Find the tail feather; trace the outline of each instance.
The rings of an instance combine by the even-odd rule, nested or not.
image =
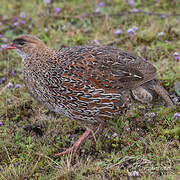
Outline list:
[[[153,87],[157,94],[159,95],[164,99],[168,106],[170,106],[174,108],[176,107],[173,103],[169,96],[168,92],[158,83],[156,83]]]

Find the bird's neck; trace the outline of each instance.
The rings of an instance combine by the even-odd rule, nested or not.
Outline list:
[[[33,49],[28,49],[28,51],[26,51],[22,52],[18,50],[16,51],[21,57],[23,62],[27,61],[25,60],[36,59],[42,59],[42,57],[45,61],[48,57],[53,57],[54,53],[54,51],[48,48],[40,48],[42,49],[36,48],[31,48]]]

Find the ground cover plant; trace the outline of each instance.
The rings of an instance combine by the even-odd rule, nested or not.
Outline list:
[[[0,179],[14,180],[25,179],[31,180],[36,179],[40,180],[51,179],[76,179],[80,180],[91,179],[180,179],[180,155],[179,151],[180,145],[180,128],[179,124],[180,120],[180,31],[180,8],[178,0],[107,0],[101,1],[75,0],[63,1],[53,0],[19,1],[11,0],[1,0],[0,5]],[[22,80],[22,70],[21,59],[13,52],[6,51],[7,44],[19,34],[35,34],[51,48],[58,49],[64,47],[82,45],[108,45],[134,52],[154,65],[158,70],[158,77],[161,83],[170,94],[173,101],[176,105],[176,109],[169,108],[162,106],[140,105],[134,106],[125,114],[118,119],[112,119],[113,125],[105,129],[104,133],[93,142],[89,140],[81,147],[75,162],[71,164],[71,154],[54,160],[53,154],[61,151],[73,144],[86,129],[76,122],[50,112],[30,96]]]

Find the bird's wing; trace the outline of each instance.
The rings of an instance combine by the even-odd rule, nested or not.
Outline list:
[[[115,90],[117,91],[123,89],[132,89],[137,87],[155,78],[156,76],[156,68],[152,65],[140,57],[130,53],[109,47],[102,47],[96,46],[98,47],[77,47],[66,49],[65,56],[66,61],[65,62],[65,70],[62,77],[71,79],[75,81],[79,81],[79,84],[83,83],[92,86],[96,88],[100,88],[108,90]]]

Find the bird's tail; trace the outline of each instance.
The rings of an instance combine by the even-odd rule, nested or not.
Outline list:
[[[158,83],[160,82],[158,82],[154,84],[153,87],[157,94],[159,95],[164,99],[168,106],[170,106],[174,108],[176,107],[173,103],[169,96],[168,92]]]

